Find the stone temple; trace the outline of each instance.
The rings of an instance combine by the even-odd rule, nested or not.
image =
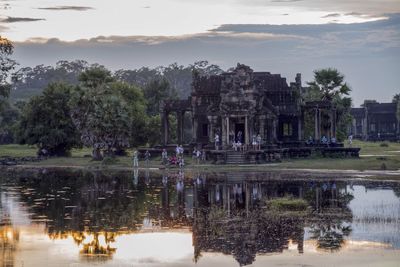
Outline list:
[[[194,75],[193,88],[191,96],[188,100],[171,101],[164,106],[164,113],[173,111],[182,112],[178,117],[178,128],[182,128],[182,114],[186,111],[192,111],[193,127],[193,142],[201,144],[213,143],[215,134],[219,133],[223,145],[227,145],[229,133],[233,131],[236,135],[240,130],[243,134],[243,142],[249,144],[253,135],[260,134],[263,140],[271,143],[278,140],[285,141],[291,141],[302,140],[302,113],[299,97],[302,89],[301,82],[301,75],[297,74],[295,82],[288,85],[286,79],[277,74],[272,74],[268,72],[254,72],[250,67],[238,64],[237,68],[232,71],[220,75],[206,76]],[[164,144],[168,143],[168,134],[166,116],[163,116]],[[178,143],[182,143],[182,133],[178,131]]]
[[[216,133],[220,138],[220,144],[221,150],[230,150],[230,136],[237,136],[241,131],[243,145],[251,145],[254,136],[261,135],[263,149],[282,147],[301,147],[304,143],[304,112],[311,109],[314,115],[315,125],[314,138],[319,141],[322,135],[321,122],[321,109],[330,114],[330,129],[323,134],[329,138],[336,137],[336,108],[326,101],[319,101],[303,103],[301,96],[306,88],[302,87],[301,74],[297,74],[294,82],[288,84],[285,78],[278,74],[272,74],[268,72],[255,72],[249,66],[238,64],[236,68],[231,71],[218,75],[204,75],[194,72],[191,96],[185,100],[176,100],[164,101],[161,106],[162,130],[162,143],[164,147],[170,144],[170,129],[169,114],[176,114],[177,122],[177,144],[184,144],[184,131],[185,113],[191,113],[191,144],[199,147],[212,149]],[[308,150],[300,153],[311,154]]]

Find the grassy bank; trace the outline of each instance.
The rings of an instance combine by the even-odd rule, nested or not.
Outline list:
[[[355,141],[352,146],[361,148],[360,158],[327,158],[317,157],[305,159],[287,159],[280,163],[256,165],[237,166],[233,165],[212,165],[209,161],[199,166],[190,157],[186,157],[185,161],[187,167],[198,167],[205,170],[220,170],[243,169],[265,170],[272,169],[319,169],[342,170],[400,170],[400,143],[386,143],[382,146],[380,142],[369,142]],[[75,149],[71,151],[71,157],[66,157],[50,158],[42,161],[29,163],[29,165],[40,166],[61,166],[68,167],[101,168],[105,167],[110,168],[129,168],[133,165],[130,156],[118,157],[107,165],[102,162],[94,161],[90,158],[91,149],[87,148],[81,149]],[[19,145],[0,145],[0,156],[23,157],[27,156],[32,157],[36,157],[36,150],[35,146]],[[139,163],[141,167],[162,167],[161,163],[161,159],[158,157],[152,159],[147,166],[143,161]]]

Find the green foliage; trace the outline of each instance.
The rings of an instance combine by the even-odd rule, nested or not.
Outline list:
[[[137,87],[121,82],[115,82],[109,71],[102,67],[96,67],[83,72],[80,77],[82,85],[75,88],[73,95],[71,99],[72,115],[73,120],[81,135],[81,139],[84,144],[91,147],[98,152],[100,148],[105,151],[108,155],[132,145],[140,144],[144,142],[146,136],[145,131],[146,116],[145,111],[145,102],[142,93]]]
[[[328,68],[314,71],[314,81],[309,83],[309,88],[303,97],[304,101],[317,101],[324,100],[332,102],[336,108],[336,113],[337,137],[338,141],[342,141],[346,139],[348,126],[351,122],[352,118],[350,113],[352,104],[352,98],[344,96],[349,94],[351,90],[349,86],[344,81],[344,75],[343,75],[335,69]],[[305,136],[313,136],[314,132],[314,116],[313,111],[305,112]],[[329,113],[323,110],[321,115],[322,121],[321,127],[326,130],[330,128]]]
[[[147,141],[150,147],[160,143],[161,139],[161,130],[160,132],[161,126],[161,120],[160,115],[156,115],[148,118],[146,125]]]
[[[0,101],[9,96],[10,90],[10,85],[8,79],[11,71],[15,68],[16,62],[10,58],[13,52],[13,46],[11,42],[7,39],[0,36]],[[1,107],[1,101],[0,103],[0,109]]]
[[[49,85],[43,92],[41,96],[33,97],[24,108],[16,133],[18,141],[22,144],[37,145],[39,149],[45,148],[50,154],[59,156],[66,155],[71,148],[79,145],[79,136],[70,116],[70,108],[68,104],[72,88],[68,85],[57,83]]]
[[[344,76],[337,69],[331,68],[326,69],[314,70],[314,81],[308,83],[311,89],[319,92],[322,100],[326,100],[331,101],[337,96],[348,95],[351,90],[349,86],[344,82]]]
[[[170,85],[166,79],[159,80],[154,80],[150,82],[145,86],[143,90],[145,98],[147,102],[147,115],[153,116],[159,114],[160,110],[160,105],[161,101],[168,99],[176,99],[177,95],[174,89],[170,87]]]
[[[14,100],[22,100],[32,97],[30,96],[40,95],[44,88],[45,88],[51,83],[58,82],[62,82],[73,85],[77,85],[80,73],[89,67],[89,63],[83,60],[67,61],[63,60],[56,63],[55,67],[52,66],[38,65],[32,68],[30,67],[24,67],[20,69],[13,75],[14,79],[13,86],[15,90],[12,90],[10,98]]]
[[[395,94],[393,97],[392,101],[393,103],[397,103],[396,115],[398,122],[398,127],[400,127],[400,92],[399,94]]]
[[[278,198],[269,200],[266,203],[267,208],[271,210],[278,211],[304,211],[307,209],[308,205],[307,201],[303,199],[298,199],[286,197],[282,198]]]
[[[380,147],[389,147],[389,144],[385,142],[384,143],[380,143]]]

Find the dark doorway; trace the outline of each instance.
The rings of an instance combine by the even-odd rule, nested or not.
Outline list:
[[[241,141],[239,142],[244,143],[245,137],[245,124],[243,123],[236,123],[235,126],[235,140],[237,141]],[[238,134],[240,130],[242,133],[242,135],[241,140],[238,140]]]

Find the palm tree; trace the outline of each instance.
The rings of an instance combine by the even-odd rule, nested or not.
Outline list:
[[[321,96],[321,100],[325,100],[332,101],[336,96],[345,95],[349,95],[351,90],[349,86],[344,82],[344,76],[337,69],[331,68],[326,69],[314,70],[314,81],[308,83],[311,90],[319,92]]]

